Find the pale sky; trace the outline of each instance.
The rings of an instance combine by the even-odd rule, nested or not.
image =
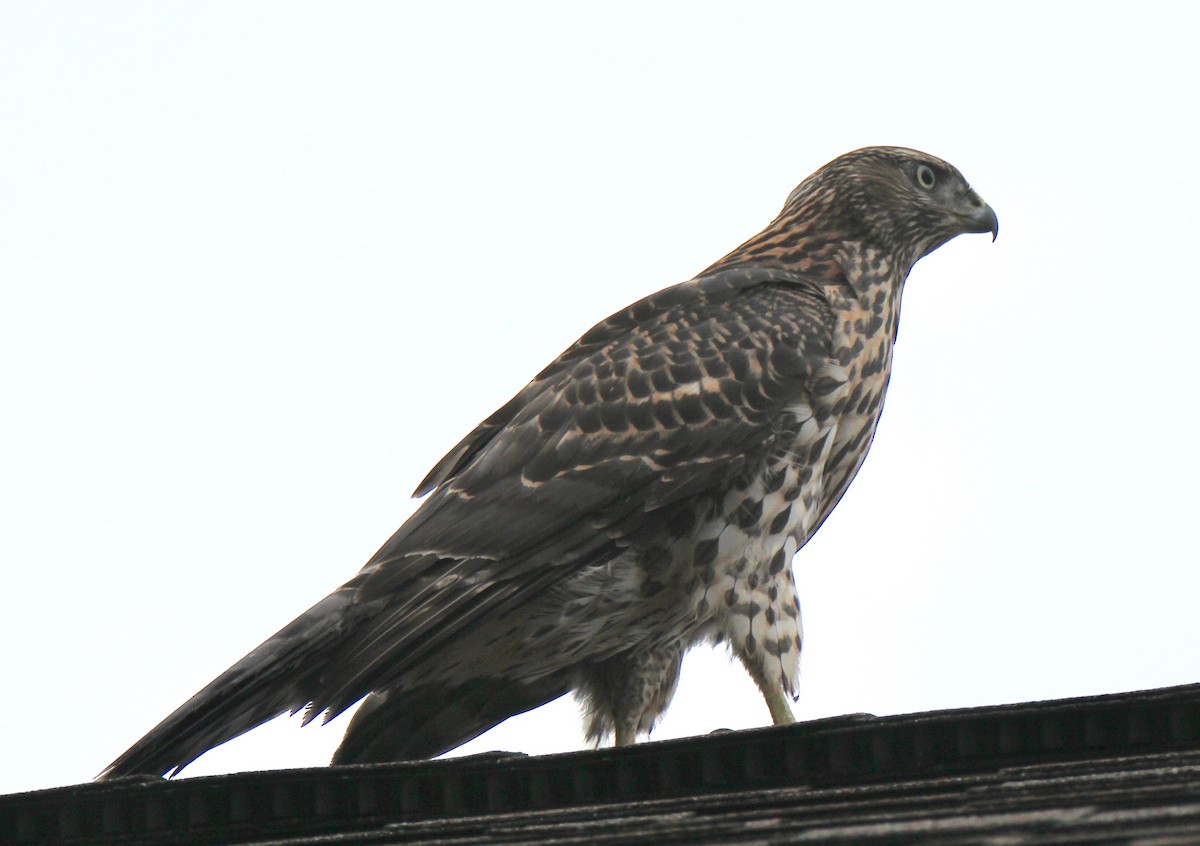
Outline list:
[[[3,568],[0,794],[86,781],[218,673],[355,572],[416,506],[407,494],[448,448],[594,322],[638,297],[691,276],[768,223],[798,180],[840,153],[869,144],[911,145],[952,161],[1000,215],[1000,239],[966,235],[924,260],[909,279],[888,404],[867,466],[822,531],[795,559],[806,633],[798,717],[897,713],[1094,694],[1194,682],[1200,642],[1198,525],[1196,189],[1200,188],[1200,6],[1185,4],[1088,5],[1085,17],[1066,4],[471,3],[52,3],[0,2],[0,552]],[[656,739],[767,724],[767,710],[742,669],[707,647],[688,656],[679,691]],[[346,718],[323,729],[282,719],[203,757],[185,775],[325,764]],[[562,752],[584,747],[576,707],[568,698],[507,724],[458,751]]]

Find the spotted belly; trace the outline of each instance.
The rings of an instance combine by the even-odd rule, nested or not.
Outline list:
[[[823,466],[834,441],[832,427],[819,426],[805,409],[799,409],[800,423],[787,449],[769,459],[762,472],[725,496],[720,513],[709,529],[716,548],[711,562],[699,558],[705,546],[698,544],[692,599],[702,638],[727,644],[761,685],[776,686],[793,699],[796,695],[802,637],[800,608],[792,568],[792,558],[819,522],[823,496]]]

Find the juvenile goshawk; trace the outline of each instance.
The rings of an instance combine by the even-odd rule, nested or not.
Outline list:
[[[597,324],[449,452],[416,489],[426,500],[354,578],[286,626],[185,703],[108,767],[103,776],[175,773],[209,749],[285,712],[333,717],[365,697],[333,762],[354,763],[430,757],[457,746],[506,718],[574,690],[586,705],[589,737],[627,744],[651,728],[672,698],[683,654],[700,641],[725,642],[756,680],[776,723],[791,722],[801,646],[800,612],[790,561],[834,508],[866,457],[881,411],[890,373],[903,285],[915,261],[961,233],[997,233],[997,217],[951,164],[911,149],[875,147],[844,154],[801,182],[768,227],[693,279],[649,296]]]

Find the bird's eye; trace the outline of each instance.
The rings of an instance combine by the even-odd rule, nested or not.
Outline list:
[[[915,174],[916,180],[920,187],[927,190],[931,190],[935,187],[936,181],[936,177],[934,171],[927,165],[922,164],[917,167]]]

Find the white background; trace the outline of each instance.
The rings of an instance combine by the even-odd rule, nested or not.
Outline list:
[[[1197,681],[1197,315],[1199,27],[1195,5],[1011,4],[497,3],[38,3],[0,4],[0,645],[0,794],[85,781],[208,680],[354,572],[415,506],[406,496],[444,451],[596,320],[648,292],[691,276],[768,223],[796,182],[837,154],[871,143],[916,146],[954,162],[999,214],[1000,240],[964,236],[922,262],[909,280],[888,408],[868,464],[822,532],[796,559],[807,633],[798,717],[903,712],[1112,692]],[[678,698],[655,738],[766,724],[768,713],[742,670],[705,648],[688,657]],[[202,758],[186,775],[325,763],[346,718],[326,729],[280,720]],[[459,750],[565,751],[583,747],[575,706],[568,698]]]

